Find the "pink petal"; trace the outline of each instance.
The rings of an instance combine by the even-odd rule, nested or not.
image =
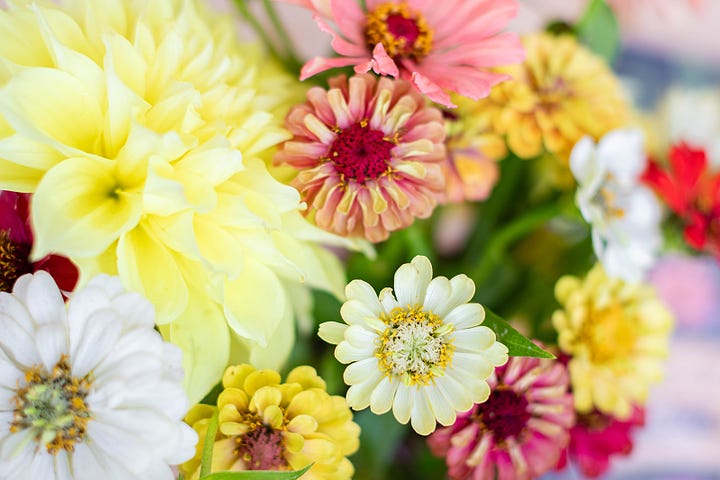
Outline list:
[[[331,45],[336,52],[345,56],[362,56],[367,54],[366,46],[362,40],[358,43],[354,43],[346,40],[335,32],[320,16],[316,15],[313,18],[321,31],[330,35],[332,39],[331,41]]]
[[[443,91],[443,89],[436,83],[424,75],[417,72],[413,72],[411,81],[417,90],[426,95],[429,99],[446,107],[451,108],[458,107],[450,100],[450,95]]]
[[[525,57],[525,50],[519,38],[516,34],[510,32],[483,39],[468,39],[454,44],[459,46],[451,50],[431,54],[423,63],[431,62],[437,64],[451,65],[492,66],[508,65],[522,62]]]
[[[389,75],[395,78],[399,76],[398,68],[393,59],[388,56],[382,44],[378,43],[375,47],[372,52],[374,63],[372,67],[374,72],[380,75]]]
[[[365,58],[351,57],[331,58],[315,57],[309,61],[301,68],[300,80],[302,81],[319,73],[334,68],[356,64],[361,61],[366,60]]]
[[[361,9],[355,0],[330,0],[330,9],[332,13],[332,17],[343,35],[357,44],[364,44],[365,40],[363,30],[366,21],[365,14]]]

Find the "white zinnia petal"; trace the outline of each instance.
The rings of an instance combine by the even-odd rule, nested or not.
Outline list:
[[[371,310],[376,315],[380,315],[382,308],[379,302],[378,297],[374,290],[368,283],[361,280],[353,280],[346,286],[345,293],[348,300],[354,299],[359,301]]]
[[[376,318],[376,314],[364,304],[357,300],[349,300],[343,304],[340,311],[341,317],[350,325],[365,323],[366,319],[371,318]]]
[[[54,280],[47,272],[40,270],[34,275],[21,277],[22,281],[17,282],[12,293],[24,303],[36,325],[48,324],[52,324],[56,323],[61,324],[65,322],[66,310],[65,304],[61,293]]]
[[[346,368],[343,374],[343,379],[347,385],[352,385],[362,383],[372,376],[378,369],[378,361],[374,356],[369,358],[366,358],[351,364]]]
[[[646,167],[647,159],[644,148],[644,139],[642,131],[638,129],[621,129],[611,131],[600,140],[597,146],[596,155],[616,181],[623,186],[631,188],[638,184],[638,179]]]
[[[448,314],[453,309],[458,306],[469,302],[475,294],[475,284],[470,278],[463,274],[450,278],[451,294],[442,308],[437,308],[439,309],[433,312],[442,317]]]
[[[355,410],[361,410],[368,407],[370,404],[370,397],[373,391],[378,385],[383,377],[383,373],[376,369],[370,377],[363,382],[355,385],[350,386],[346,394],[346,399],[351,408]]]
[[[3,331],[0,342],[0,398],[16,396],[31,407],[36,400],[26,394],[41,385],[51,385],[48,375],[62,375],[81,385],[74,393],[58,393],[69,397],[57,402],[57,408],[66,408],[62,418],[72,418],[68,427],[57,423],[45,429],[34,424],[32,428],[21,412],[19,421],[12,412],[0,409],[0,420],[6,424],[12,420],[20,422],[18,433],[0,432],[0,471],[15,478],[70,480],[108,478],[114,480],[144,478],[145,472],[157,473],[154,478],[166,478],[170,463],[177,464],[193,457],[197,436],[181,419],[187,411],[188,400],[182,386],[182,358],[177,347],[166,345],[153,327],[152,310],[141,296],[122,292],[118,279],[103,277],[77,293],[61,311],[56,311],[58,305],[47,305],[43,308],[30,308],[28,304],[47,301],[59,292],[55,284],[47,284],[48,274],[39,273],[21,277],[20,291],[26,296],[0,302],[0,325]],[[50,454],[44,444],[37,444],[38,433],[43,435],[45,443],[63,429],[83,427],[87,433],[69,443],[73,451],[62,449]],[[24,308],[19,308],[18,302],[25,303],[35,321],[29,323]],[[81,406],[76,406],[76,398],[82,399]]]
[[[372,393],[370,399],[370,408],[372,412],[379,415],[388,412],[392,407],[394,397],[400,383],[399,380],[391,381],[388,377],[384,377]]]
[[[480,327],[461,330],[459,330],[453,333],[456,351],[461,351],[472,352],[489,348],[496,340],[496,334],[490,329],[483,326],[478,326]]]
[[[599,173],[597,163],[593,161],[595,152],[595,146],[592,138],[588,136],[583,136],[575,145],[572,150],[569,162],[570,170],[579,183],[586,184],[593,178],[597,177]]]
[[[437,314],[438,311],[441,311],[441,307],[447,304],[449,298],[450,298],[452,289],[450,281],[445,277],[437,277],[432,280],[428,286],[424,302],[424,307],[426,310]],[[443,315],[447,312],[443,311]]]
[[[456,412],[452,407],[447,399],[440,389],[436,386],[431,385],[424,389],[426,393],[434,415],[439,423],[445,426],[450,425],[456,421]]]
[[[432,267],[427,257],[421,256],[416,256],[411,263],[402,265],[396,272],[394,278],[394,289],[399,306],[405,307],[420,304],[424,299],[428,285],[432,277]]]
[[[473,403],[472,399],[468,392],[459,381],[456,380],[451,376],[447,374],[444,376],[440,377],[436,380],[436,384],[455,411],[462,412],[467,411],[472,407]]]
[[[344,324],[337,322],[323,322],[319,327],[318,336],[325,341],[331,344],[338,345],[344,338],[345,330],[348,328],[346,324]]]
[[[406,424],[410,419],[414,401],[414,394],[416,393],[416,389],[414,386],[410,386],[400,383],[397,390],[393,404],[393,414],[398,421],[403,424]]]
[[[485,317],[485,312],[483,306],[474,302],[469,304],[463,304],[456,307],[446,315],[445,322],[454,325],[456,329],[464,329],[473,327],[481,324]]]
[[[385,312],[385,313],[389,314],[395,309],[399,307],[399,305],[393,293],[392,288],[386,286],[379,294],[379,300]]]
[[[431,409],[429,401],[427,397],[427,389],[422,389],[416,397],[412,408],[411,421],[411,425],[416,432],[421,435],[427,435],[433,432],[436,426],[436,420]]]

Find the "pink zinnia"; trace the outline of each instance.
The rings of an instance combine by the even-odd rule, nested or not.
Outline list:
[[[428,442],[433,453],[439,456],[445,456],[448,467],[448,476],[454,480],[481,480],[497,478],[504,480],[530,480],[554,468],[569,439],[568,431],[575,419],[572,396],[568,391],[569,378],[566,367],[560,361],[518,357],[512,357],[505,366],[496,368],[494,376],[489,380],[492,390],[489,400],[460,415],[454,425],[440,429],[429,437]]]
[[[626,420],[619,420],[613,417],[597,412],[578,416],[576,425],[571,429],[569,446],[559,462],[558,469],[564,468],[568,459],[579,468],[584,475],[592,478],[600,476],[609,469],[612,456],[628,455],[633,449],[632,431],[644,424],[644,409],[635,407],[630,418]]]
[[[33,262],[30,259],[34,236],[30,226],[29,211],[29,203],[30,195],[6,191],[0,191],[0,292],[11,292],[16,280],[24,274],[44,270],[51,274],[60,289],[64,292],[72,292],[78,280],[78,271],[74,264],[64,256],[50,255]]]
[[[448,92],[455,92],[476,100],[487,96],[492,86],[510,77],[486,69],[490,67],[520,63],[524,58],[524,51],[518,36],[513,33],[499,33],[516,14],[518,7],[516,0],[405,0],[399,1],[367,0],[365,11],[359,6],[357,0],[330,0],[330,18],[336,25],[335,30],[326,22],[321,9],[316,9],[315,19],[320,29],[332,35],[332,47],[342,58],[315,58],[306,63],[301,72],[301,80],[331,68],[354,65],[356,73],[374,72],[408,80],[418,90],[434,101],[449,107],[454,107]]]
[[[293,182],[308,205],[306,213],[322,228],[344,236],[363,237],[374,242],[386,239],[390,232],[409,226],[416,217],[425,218],[432,213],[444,184],[440,163],[445,158],[443,117],[439,110],[426,105],[421,95],[414,91],[408,82],[386,78],[377,79],[370,74],[354,76],[348,80],[343,76],[329,80],[330,89],[312,88],[307,93],[308,102],[290,110],[285,124],[295,137],[284,144],[276,157],[276,162],[288,164],[300,170]]]

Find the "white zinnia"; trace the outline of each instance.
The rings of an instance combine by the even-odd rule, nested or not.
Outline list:
[[[661,207],[651,190],[640,183],[640,177],[646,168],[647,160],[641,130],[614,130],[603,137],[596,146],[590,137],[584,137],[573,148],[570,159],[570,168],[578,184],[576,202],[583,216],[592,226],[592,235],[594,250],[609,275],[633,282],[641,280],[648,269],[653,265],[662,242],[660,226],[661,218]]]
[[[169,464],[177,464],[193,456],[198,435],[181,420],[189,406],[182,386],[181,351],[165,342],[154,329],[154,307],[139,294],[124,292],[118,278],[103,275],[93,278],[86,287],[75,293],[66,305],[58,288],[50,275],[41,271],[18,278],[12,293],[0,293],[0,450],[0,478],[58,480],[137,479],[170,480],[175,478]]]
[[[344,380],[350,386],[346,396],[349,405],[356,411],[368,407],[377,415],[392,410],[395,418],[405,425],[410,419],[413,430],[425,436],[436,428],[436,420],[444,426],[455,422],[456,412],[467,411],[475,403],[485,402],[491,392],[486,380],[496,368],[508,360],[508,347],[496,341],[494,332],[481,324],[486,313],[479,303],[466,303],[474,296],[475,284],[466,275],[458,275],[449,280],[443,276],[432,279],[432,266],[425,256],[416,256],[411,263],[402,265],[394,275],[395,294],[392,288],[385,288],[377,295],[369,284],[355,279],[346,286],[347,301],[341,307],[341,316],[348,325],[337,322],[326,322],[320,325],[319,337],[330,343],[337,344],[335,355],[340,362],[349,364],[344,373]]]

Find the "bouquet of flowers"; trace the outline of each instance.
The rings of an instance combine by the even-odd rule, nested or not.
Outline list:
[[[328,55],[302,62],[272,0],[235,0],[233,14],[222,15],[199,0],[0,0],[0,479],[381,479],[385,478],[532,479],[571,467],[592,478],[606,471],[613,456],[630,453],[633,431],[641,427],[651,385],[661,380],[673,317],[646,278],[661,251],[673,247],[720,255],[720,178],[703,147],[682,141],[660,152],[608,64],[618,46],[618,22],[607,3],[594,0],[576,24],[557,24],[522,37],[504,30],[519,8],[516,0],[286,0],[311,11],[318,30],[329,36]],[[240,40],[249,28],[254,40]]]

